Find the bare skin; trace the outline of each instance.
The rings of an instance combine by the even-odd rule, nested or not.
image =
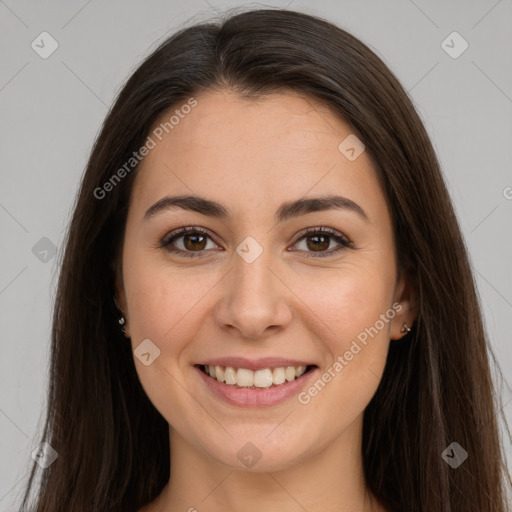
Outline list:
[[[397,274],[392,225],[386,201],[366,151],[351,162],[337,147],[353,131],[325,107],[304,96],[284,91],[255,101],[243,99],[232,91],[210,92],[196,96],[197,104],[145,157],[134,184],[125,233],[122,268],[118,278],[116,298],[127,319],[126,327],[134,350],[146,338],[160,348],[160,354],[148,367],[134,357],[139,379],[152,402],[169,423],[171,478],[163,492],[139,512],[209,511],[280,512],[386,512],[367,489],[363,473],[361,443],[363,412],[380,384],[390,340],[400,338],[403,322],[411,326],[416,315],[415,295],[404,273]],[[207,359],[226,356],[294,358],[317,366],[314,380],[310,376],[301,402],[296,395],[272,406],[242,407],[227,402],[211,392],[195,365]],[[351,199],[363,209],[367,218],[348,208],[311,212],[277,222],[275,212],[285,202],[336,194]],[[232,214],[222,219],[174,207],[144,219],[144,212],[163,197],[190,194],[218,201]],[[200,227],[208,233],[183,234],[170,245],[177,250],[202,256],[188,257],[161,247],[163,239],[183,226]],[[249,264],[235,249],[250,235],[263,251]],[[238,455],[250,441],[262,457],[251,467],[243,464]],[[370,326],[379,327],[357,353],[348,354],[358,336]],[[307,392],[330,369],[331,379],[317,392]],[[303,236],[305,228],[329,227],[335,234],[313,232]],[[332,370],[339,356],[346,362],[340,371]],[[346,237],[353,244],[345,248],[334,236]]]

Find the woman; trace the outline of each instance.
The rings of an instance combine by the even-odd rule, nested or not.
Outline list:
[[[48,414],[41,442],[47,443],[35,511],[80,511],[269,510],[505,512],[505,484],[510,484],[498,435],[498,416],[487,354],[488,346],[467,253],[434,150],[411,101],[389,69],[369,48],[348,33],[316,17],[285,10],[255,10],[230,16],[221,24],[206,23],[184,29],[164,42],[135,72],[120,93],[96,141],[80,189],[68,235],[55,307]],[[23,506],[27,505],[38,467],[35,463]]]

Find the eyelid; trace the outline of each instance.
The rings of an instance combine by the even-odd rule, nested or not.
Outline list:
[[[331,235],[335,237],[341,238],[348,245],[353,245],[353,242],[343,233],[335,229],[324,226],[319,226],[315,227],[311,227],[306,229],[302,231],[297,235],[297,239],[295,240],[294,245],[296,243],[306,235],[310,233],[314,234],[321,233]]]
[[[308,233],[311,236],[318,234],[328,235],[338,243],[338,247],[327,251],[321,251],[317,252],[313,251],[302,251],[294,249],[292,252],[304,252],[305,257],[311,257],[315,258],[320,257],[326,257],[338,254],[347,249],[355,249],[355,244],[345,234],[335,229],[324,226],[318,226],[305,229],[298,234],[296,239],[293,243],[292,246],[297,244],[298,242],[307,237]]]
[[[345,249],[354,248],[353,242],[343,233],[335,229],[324,226],[317,226],[308,228],[300,232],[291,246],[296,244],[309,234],[325,234],[336,240],[340,247],[326,251],[321,251],[317,252],[313,251],[292,250],[292,252],[303,252],[307,254],[307,257],[319,257],[328,256],[333,254],[337,254]],[[187,256],[198,257],[204,256],[209,250],[204,249],[200,251],[185,251],[176,248],[170,249],[172,240],[177,239],[189,233],[199,233],[211,238],[214,243],[220,246],[215,237],[211,232],[204,228],[193,226],[188,226],[182,225],[181,227],[167,234],[160,242],[159,247],[171,253]]]
[[[220,246],[220,245],[215,236],[209,231],[204,228],[193,226],[182,225],[182,226],[165,235],[159,244],[159,247],[172,253],[183,254],[187,256],[201,256],[204,252],[208,252],[207,250],[197,251],[198,252],[190,251],[185,251],[176,248],[170,249],[168,247],[172,247],[171,240],[177,239],[190,233],[199,233],[208,237],[217,245]]]

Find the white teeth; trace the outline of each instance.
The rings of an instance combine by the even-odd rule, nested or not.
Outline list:
[[[236,373],[233,367],[226,367],[226,369],[224,373],[225,383],[229,385],[235,385],[237,382],[236,377]]]
[[[299,366],[279,367],[272,369],[268,368],[255,371],[249,369],[228,367],[214,366],[209,365],[204,368],[206,373],[220,382],[224,382],[229,385],[234,386],[251,388],[249,387],[265,388],[282,384],[286,382],[290,382],[303,375],[306,370],[307,366]]]
[[[273,377],[271,369],[263,369],[261,370],[257,370],[254,374],[254,386],[261,388],[271,387],[273,383]]]
[[[219,366],[215,366],[215,375],[216,379],[220,382],[224,382],[224,371]]]
[[[285,378],[285,369],[282,367],[278,368],[273,369],[273,376],[272,381],[273,379],[273,384],[278,385],[284,383],[286,379]]]
[[[236,375],[237,385],[244,387],[248,387],[253,386],[254,382],[254,373],[252,370],[241,368],[239,368]]]
[[[296,376],[297,378],[304,374],[306,370],[306,366],[299,366],[297,367],[296,368]]]
[[[292,381],[294,380],[296,376],[296,372],[295,367],[291,366],[290,366],[286,368],[285,373],[285,377],[287,381]]]

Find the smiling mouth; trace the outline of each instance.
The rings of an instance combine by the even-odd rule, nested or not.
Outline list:
[[[247,389],[275,388],[287,383],[297,380],[315,368],[317,365],[299,366],[292,366],[271,368],[267,368],[254,371],[250,369],[208,365],[196,365],[201,371],[211,378],[234,388]]]

